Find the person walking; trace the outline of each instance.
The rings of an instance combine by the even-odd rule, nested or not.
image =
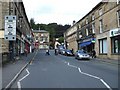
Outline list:
[[[55,55],[58,55],[58,48],[60,44],[58,41],[59,40],[56,40],[54,46],[55,51]]]
[[[46,55],[50,55],[49,50],[50,49],[46,49]]]
[[[13,63],[15,61],[14,56],[13,47],[10,47],[9,52],[9,58]]]
[[[92,50],[92,58],[96,58],[96,54],[95,50]]]
[[[24,52],[26,57],[27,57],[27,53],[28,53],[27,49],[25,47]]]

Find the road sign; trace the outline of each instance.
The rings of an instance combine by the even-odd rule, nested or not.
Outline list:
[[[4,34],[5,38],[4,37],[5,40],[14,41],[16,40],[16,16],[11,15],[9,16],[5,16],[5,30]]]

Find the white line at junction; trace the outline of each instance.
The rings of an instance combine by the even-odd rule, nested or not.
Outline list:
[[[17,83],[18,89],[21,90],[21,83],[20,82],[26,78],[26,77],[30,75],[30,71],[29,73],[28,68],[26,69],[27,73],[23,78],[19,79],[19,81]]]

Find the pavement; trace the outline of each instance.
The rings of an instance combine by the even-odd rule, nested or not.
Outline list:
[[[33,58],[35,56],[35,52],[33,53],[28,54],[27,58],[26,56],[21,56],[20,60],[16,60],[18,61],[8,63],[2,67],[2,88],[9,88],[14,82],[21,73],[27,66]],[[119,64],[120,66],[120,63],[118,63],[118,60],[103,59],[95,58],[92,60],[96,60],[109,63],[117,65]]]
[[[20,59],[17,60],[13,62],[10,62],[6,64],[3,66],[2,67],[2,88],[9,88],[21,73],[27,66],[33,58],[35,54],[35,52],[33,53],[29,53],[26,58],[26,56],[20,56]]]
[[[120,61],[118,60],[106,59],[97,58],[93,58],[93,60],[102,61],[100,62],[105,62],[113,64],[120,65]]]

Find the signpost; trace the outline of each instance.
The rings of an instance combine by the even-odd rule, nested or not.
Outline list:
[[[16,16],[12,15],[7,15],[9,16],[5,16],[5,29],[4,36],[5,38],[4,37],[5,40],[14,41],[16,40]]]

